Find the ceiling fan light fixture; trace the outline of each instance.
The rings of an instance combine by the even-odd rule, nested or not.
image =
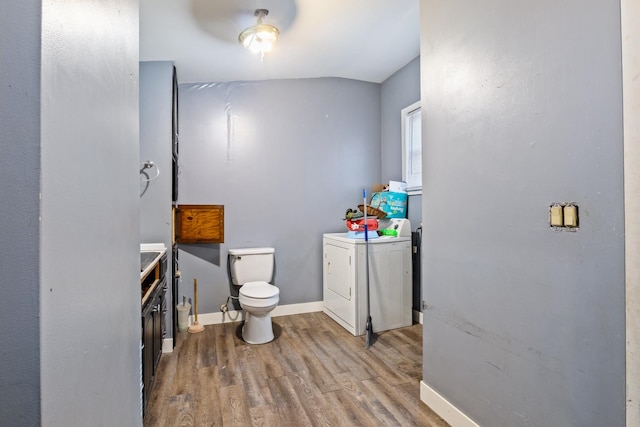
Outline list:
[[[277,27],[263,22],[265,17],[270,12],[266,9],[257,9],[254,14],[257,18],[257,24],[247,28],[240,33],[238,39],[243,46],[255,53],[260,53],[262,57],[267,52],[271,50],[279,35],[279,31]]]

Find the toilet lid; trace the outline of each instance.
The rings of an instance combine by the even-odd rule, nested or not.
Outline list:
[[[270,284],[266,282],[247,282],[241,287],[239,292],[243,295],[248,297],[255,298],[271,298],[275,296],[279,295],[279,290],[277,287]]]

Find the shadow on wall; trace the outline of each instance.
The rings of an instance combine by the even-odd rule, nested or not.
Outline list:
[[[203,260],[213,264],[217,266],[221,266],[221,253],[220,244],[204,244],[200,243],[198,244],[180,244],[179,248],[184,251]]]

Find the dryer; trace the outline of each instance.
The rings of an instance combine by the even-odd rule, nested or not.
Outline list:
[[[367,313],[366,299],[365,242],[363,238],[351,238],[345,233],[323,234],[323,311],[352,334],[355,336],[364,335]],[[411,237],[390,237],[382,236],[375,239],[369,239],[369,260],[370,302],[373,331],[378,332],[412,325],[412,276]]]

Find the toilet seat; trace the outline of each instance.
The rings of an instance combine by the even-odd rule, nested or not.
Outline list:
[[[263,281],[256,281],[254,282],[247,282],[240,288],[239,293],[252,298],[271,298],[275,296],[279,295],[279,289],[275,286]]]
[[[263,281],[258,281],[256,282],[247,282],[241,288],[240,286],[239,295],[240,303],[252,307],[267,307],[278,303],[279,297],[279,289],[275,286]]]

